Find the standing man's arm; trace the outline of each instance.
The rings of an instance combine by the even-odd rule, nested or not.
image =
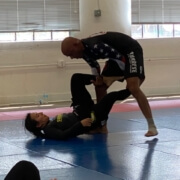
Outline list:
[[[96,98],[97,103],[98,102],[107,94],[107,91],[106,91],[108,87],[106,85],[103,81],[103,79],[101,75],[100,76],[101,72],[101,69],[99,63],[98,64],[97,60],[89,58],[89,57],[85,58],[84,58],[87,63],[88,63],[91,68],[91,70],[92,74],[96,76],[96,80],[91,82],[94,84],[95,88]]]
[[[97,85],[99,80],[103,76],[100,76],[101,74],[100,66],[98,62],[97,63],[97,59],[107,59],[111,58],[120,60],[121,62],[122,57],[121,53],[115,50],[114,48],[107,44],[103,42],[99,42],[94,44],[93,45],[91,48],[91,52],[90,55],[89,54],[84,54],[84,60],[88,63],[91,68],[92,74],[97,76],[97,80],[96,84],[94,81],[96,95],[97,101],[98,102],[107,94],[107,90],[108,88],[114,81],[119,80],[119,77],[117,77],[117,79],[113,77],[113,80],[111,76],[110,74],[109,77],[111,79],[107,79],[105,80],[109,82],[107,84],[104,80],[103,82],[105,82],[100,85]],[[90,56],[91,54],[92,53],[94,54],[94,58],[93,56]],[[109,83],[110,82],[112,83]]]
[[[102,76],[98,75],[97,77],[96,75],[96,80],[91,82],[94,84],[95,88],[96,95],[97,103],[100,102],[101,99],[107,94],[107,90],[108,86],[104,83],[103,78]]]

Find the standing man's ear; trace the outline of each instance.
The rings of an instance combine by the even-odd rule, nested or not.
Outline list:
[[[79,39],[75,39],[74,43],[73,43],[75,46],[81,44],[81,41]]]
[[[84,46],[80,39],[76,39],[75,42],[74,46],[77,46],[79,50],[83,51],[84,50]]]

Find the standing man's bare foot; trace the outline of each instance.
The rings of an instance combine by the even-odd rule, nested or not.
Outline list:
[[[152,129],[151,127],[145,135],[147,137],[155,136],[158,135],[158,131],[157,131],[156,127],[152,127]]]

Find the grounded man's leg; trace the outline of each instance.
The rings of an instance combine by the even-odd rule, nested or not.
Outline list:
[[[130,91],[127,89],[125,89],[120,91],[108,93],[101,101],[94,106],[94,110],[97,118],[99,120],[103,120],[107,119],[109,114],[112,107],[115,102],[115,101],[119,100],[123,100],[130,96]]]
[[[89,92],[87,91],[86,86],[92,84],[91,80],[94,78],[95,80],[95,76],[86,74],[75,73],[77,74],[72,75],[71,82],[71,88],[72,100],[72,104],[74,111],[79,117],[83,119],[84,118],[90,117],[90,113],[94,105],[94,103]]]
[[[77,104],[78,105],[80,104],[91,103],[92,101],[91,95],[90,95],[85,86],[88,85],[92,84],[91,80],[96,77],[92,75],[85,74],[75,73],[77,74],[73,74],[71,80],[71,91],[73,103]]]
[[[115,101],[119,100],[123,100],[127,98],[130,94],[129,90],[127,89],[125,89],[120,91],[114,92],[112,92],[104,96],[102,100],[94,106],[93,110],[94,110],[97,121],[102,125],[101,122],[107,121],[109,113],[112,107],[115,102]],[[90,132],[93,133],[108,133],[107,127],[105,122],[105,124],[101,127],[101,126]]]

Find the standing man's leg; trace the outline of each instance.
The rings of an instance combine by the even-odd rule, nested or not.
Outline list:
[[[141,83],[139,78],[137,77],[126,78],[127,83],[127,87],[130,91],[134,97],[137,101],[140,108],[147,121],[148,125],[148,132],[144,135],[148,137],[150,136],[154,136],[158,134],[154,121],[152,115],[151,109],[147,99],[143,92],[141,91],[140,86]]]
[[[141,85],[145,78],[144,68],[144,64],[143,51],[140,45],[137,44],[136,47],[134,47],[132,51],[131,51],[125,56],[126,58],[126,65],[125,74],[127,85],[127,87],[130,91],[133,96],[137,101],[140,108],[147,121],[148,125],[148,132],[144,135],[148,137],[150,136],[154,136],[158,134],[152,115],[151,109],[147,99],[146,97],[140,88],[140,84]]]

